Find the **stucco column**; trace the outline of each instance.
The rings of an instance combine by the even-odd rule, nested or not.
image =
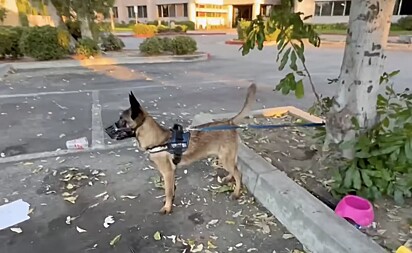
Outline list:
[[[254,3],[252,9],[252,19],[255,19],[256,18],[259,13],[260,15],[260,3]]]
[[[19,18],[17,5],[15,0],[5,0],[4,5],[5,9],[7,10],[6,17],[2,25],[19,26],[20,24],[20,20]]]
[[[153,21],[158,19],[157,6],[154,2],[147,2],[147,20],[149,21]]]
[[[195,0],[190,0],[188,3],[188,19],[193,22],[195,23],[195,27],[197,28],[196,19],[196,5]]]
[[[228,28],[232,28],[233,20],[233,5],[228,5],[228,9],[227,22],[227,26]]]

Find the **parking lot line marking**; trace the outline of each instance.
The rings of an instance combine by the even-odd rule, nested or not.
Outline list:
[[[0,98],[11,98],[30,97],[42,96],[53,95],[61,95],[72,94],[87,93],[91,93],[96,90],[78,90],[76,91],[56,91],[44,92],[16,94],[0,95]],[[120,87],[113,88],[97,89],[95,89],[101,91],[122,90],[131,90],[149,88],[158,88],[171,87],[173,86],[163,85],[146,85],[142,86],[138,86]]]
[[[92,135],[91,148],[93,149],[100,148],[104,147],[104,135],[102,123],[102,110],[99,98],[99,90],[94,90],[92,93],[92,101],[93,99],[92,108]]]
[[[0,164],[11,163],[15,163],[23,161],[31,160],[42,159],[59,156],[74,154],[78,154],[97,151],[102,151],[126,148],[133,148],[133,141],[128,141],[126,142],[118,143],[110,145],[104,145],[100,147],[93,149],[89,148],[83,149],[76,149],[70,150],[66,149],[62,150],[49,151],[33,153],[0,158]]]

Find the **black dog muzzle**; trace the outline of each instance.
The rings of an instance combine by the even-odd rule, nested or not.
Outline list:
[[[111,139],[122,140],[128,138],[135,137],[135,132],[133,129],[126,127],[119,127],[117,122],[112,125],[106,128],[105,131]]]

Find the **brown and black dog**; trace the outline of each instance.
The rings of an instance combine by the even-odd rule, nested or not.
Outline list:
[[[235,188],[232,196],[235,200],[240,196],[242,184],[242,176],[237,166],[237,161],[238,143],[239,139],[237,131],[233,130],[208,131],[206,132],[196,130],[190,131],[190,140],[187,148],[183,153],[180,161],[176,166],[173,161],[174,155],[167,151],[163,151],[154,153],[149,153],[149,159],[154,163],[164,179],[165,193],[165,202],[160,212],[166,214],[171,213],[175,192],[175,167],[186,166],[196,161],[209,157],[217,157],[220,165],[229,173],[223,180],[225,182],[235,179]],[[170,140],[172,134],[171,130],[163,127],[155,121],[137,100],[131,92],[129,96],[130,108],[122,112],[120,118],[115,124],[118,129],[128,129],[119,139],[135,137],[140,150],[146,151],[165,144]],[[218,122],[211,122],[194,127],[196,128],[224,125],[234,125],[239,123],[242,119],[248,115],[255,101],[256,91],[256,85],[253,83],[248,87],[247,96],[242,109],[237,115],[227,120],[223,120]]]

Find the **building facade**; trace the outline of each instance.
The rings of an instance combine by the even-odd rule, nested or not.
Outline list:
[[[269,14],[271,6],[280,4],[280,0],[117,0],[113,11],[116,22],[122,23],[143,22],[158,20],[169,20],[180,21],[189,20],[195,22],[197,28],[204,28],[217,27],[228,28],[235,27],[239,19],[251,20],[259,14]],[[351,4],[351,0],[305,0],[301,2],[296,1],[295,11],[300,11],[307,15],[313,15],[308,21],[312,23],[324,24],[341,23],[347,23],[349,19],[349,15]],[[395,22],[400,18],[407,15],[412,15],[412,0],[397,0],[392,21]],[[134,6],[138,6],[136,10]]]

